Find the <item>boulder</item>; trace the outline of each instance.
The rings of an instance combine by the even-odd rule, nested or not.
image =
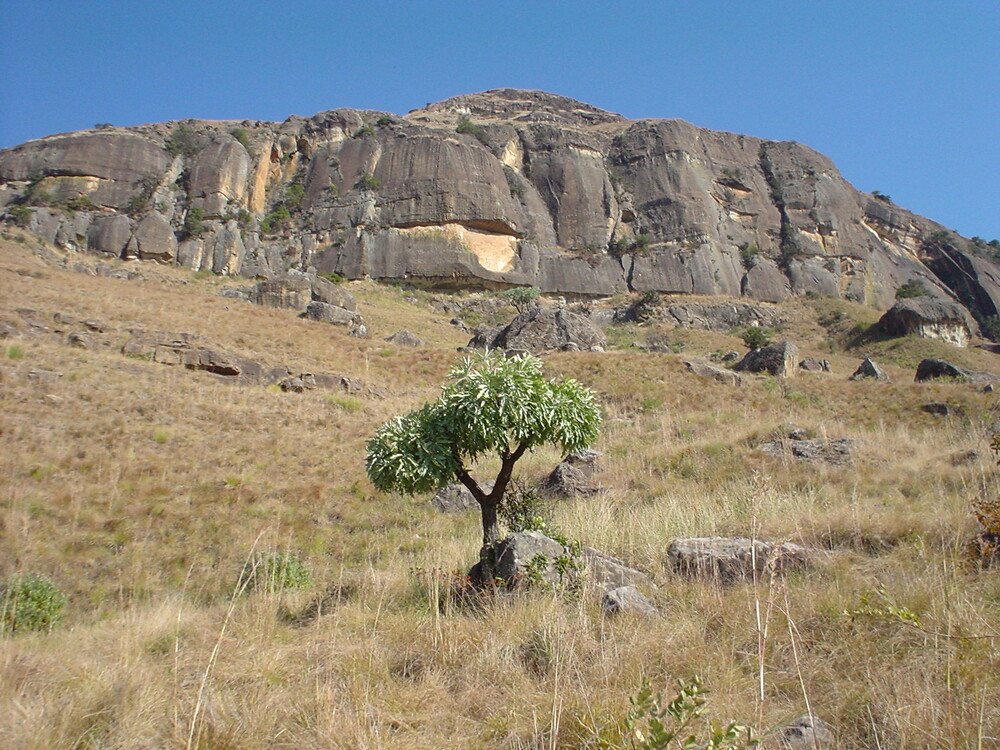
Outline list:
[[[936,416],[946,416],[957,415],[961,416],[964,412],[963,408],[951,406],[945,403],[935,402],[923,404],[921,410],[926,413]]]
[[[735,366],[735,370],[759,373],[766,372],[777,377],[792,378],[797,373],[798,353],[796,345],[789,341],[783,341],[770,344],[764,347],[748,352],[740,362]]]
[[[803,430],[791,430],[785,438],[764,443],[759,446],[759,450],[768,455],[779,457],[789,456],[796,460],[808,462],[823,462],[835,465],[843,465],[849,463],[854,442],[847,438],[831,439],[816,438],[811,440]]]
[[[87,235],[87,246],[89,251],[121,257],[132,236],[132,225],[130,219],[125,214],[113,214],[113,215],[97,217],[90,225]]]
[[[256,304],[268,307],[281,308],[289,308],[304,311],[312,299],[312,285],[309,279],[303,275],[292,275],[258,282],[252,289],[250,293],[250,301]]]
[[[965,347],[975,326],[966,310],[956,303],[949,300],[926,296],[899,300],[882,316],[876,325],[877,330],[889,336],[916,335],[925,338],[934,338],[943,340],[957,347]]]
[[[627,585],[604,591],[601,602],[602,609],[606,615],[631,614],[643,616],[654,616],[657,612],[656,608],[649,599],[642,594],[635,586]]]
[[[929,358],[921,361],[918,365],[915,377],[916,382],[924,382],[937,379],[945,378],[977,384],[991,384],[1000,383],[1000,376],[987,372],[974,371],[966,369],[944,360]]]
[[[154,211],[143,218],[136,227],[132,239],[128,242],[125,252],[125,256],[147,260],[154,260],[165,263],[173,261],[177,254],[177,241],[169,222],[160,214]]]
[[[807,358],[799,361],[799,368],[808,372],[830,372],[831,369],[829,361],[825,359],[822,360],[814,358]]]
[[[451,483],[437,491],[430,503],[437,509],[444,513],[460,513],[474,510],[478,511],[480,507],[478,503],[467,488],[459,483]],[[488,492],[492,490],[493,482],[486,482],[480,485],[484,491]]]
[[[765,541],[739,537],[733,538],[710,537],[674,539],[669,545],[667,551],[667,563],[676,573],[728,582],[752,579],[755,569],[758,576],[803,568],[810,564],[812,555],[808,549],[792,543],[777,544]]]
[[[401,330],[383,339],[398,346],[411,347],[418,347],[423,346],[423,341],[412,333],[405,330]]]
[[[590,547],[584,547],[581,553],[582,558],[588,577],[588,583],[603,589],[611,589],[631,585],[648,587],[652,586],[652,580],[648,574],[629,565],[617,558]]]
[[[312,300],[321,302],[353,312],[357,312],[357,305],[354,296],[344,287],[319,276],[311,278],[311,290]]]
[[[889,377],[879,365],[870,357],[866,357],[851,376],[849,380],[856,381],[870,379],[883,382],[889,382]]]
[[[509,587],[514,587],[526,582],[537,575],[542,582],[558,586],[563,581],[555,560],[565,557],[569,553],[561,543],[537,531],[523,531],[515,533],[496,543],[486,553],[491,563],[494,577],[500,579]],[[480,586],[491,583],[483,580],[482,563],[478,563],[470,572],[470,577],[475,584]]]
[[[74,332],[69,334],[66,342],[72,347],[84,349],[92,349],[94,346],[94,340],[89,334],[80,332]]]
[[[800,717],[787,726],[777,731],[775,750],[832,750],[836,747],[834,734],[830,725],[818,717],[806,714]]]
[[[605,335],[587,318],[564,309],[549,309],[536,306],[518,315],[507,325],[497,330],[482,331],[469,342],[470,347],[497,349],[523,349],[535,354],[564,349],[570,344],[581,350],[590,350],[596,347],[604,347],[606,343]]]
[[[684,360],[683,363],[688,370],[698,376],[715,380],[726,385],[735,386],[742,385],[743,379],[739,374],[732,371],[709,363],[702,360]]]
[[[357,313],[323,302],[313,301],[307,303],[305,311],[301,313],[301,317],[317,321],[338,325],[350,326],[361,318]]]
[[[598,489],[593,483],[593,477],[600,455],[598,451],[587,450],[579,453],[569,454],[559,463],[539,486],[539,491],[545,495],[557,497],[571,497],[583,495],[591,495],[597,493]]]

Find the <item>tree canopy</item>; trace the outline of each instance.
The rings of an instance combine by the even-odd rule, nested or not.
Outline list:
[[[496,351],[465,359],[451,371],[438,399],[412,412],[385,422],[367,443],[366,470],[376,489],[411,494],[431,491],[458,477],[484,509],[484,543],[496,540],[495,508],[509,480],[514,463],[528,450],[543,444],[557,444],[566,454],[588,447],[596,440],[601,422],[600,410],[593,393],[574,379],[548,380],[543,376],[541,360],[529,354],[508,358]],[[501,458],[501,468],[491,492],[486,494],[469,474],[468,467],[488,454]]]

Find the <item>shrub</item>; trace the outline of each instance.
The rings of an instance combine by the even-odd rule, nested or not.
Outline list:
[[[8,211],[8,215],[10,219],[16,226],[23,227],[27,227],[30,223],[33,213],[31,209],[26,205],[19,204],[11,207]]]
[[[291,221],[291,214],[286,206],[279,204],[263,218],[260,224],[260,229],[263,235],[272,234],[285,227]]]
[[[7,347],[6,351],[6,355],[8,359],[15,360],[19,360],[23,359],[24,353],[22,347],[16,345],[12,345]]]
[[[47,206],[51,204],[53,200],[52,195],[42,187],[44,177],[38,176],[32,179],[29,183],[23,198],[24,204],[35,206]]]
[[[499,504],[498,511],[499,520],[512,532],[531,531],[545,531],[547,526],[545,518],[545,504],[540,495],[533,489],[516,480],[512,480]]]
[[[387,115],[383,115],[378,118],[375,123],[376,127],[384,127],[391,126],[394,122],[393,118]]]
[[[16,575],[4,583],[0,603],[0,631],[7,632],[50,630],[59,620],[67,601],[65,596],[49,578],[32,573]]]
[[[888,204],[892,204],[892,200],[890,196],[881,192],[878,190],[873,190],[872,195],[875,199]]]
[[[70,199],[65,204],[66,208],[72,211],[92,211],[98,209],[97,205],[93,202],[89,196],[85,194],[81,194]]]
[[[335,284],[341,284],[345,282],[346,278],[338,273],[332,272],[321,272],[316,275],[323,278]]]
[[[646,291],[640,295],[630,308],[630,317],[637,322],[642,323],[648,322],[655,317],[661,301],[659,293],[655,291]]]
[[[100,130],[104,130],[113,128],[115,126],[111,123],[105,122],[100,122],[95,124],[94,128]]]
[[[249,137],[249,131],[244,128],[235,128],[230,131],[230,135],[234,138],[249,152],[251,147]]]
[[[996,316],[990,316],[984,320],[982,328],[985,335],[993,341],[1000,342],[1000,317]]]
[[[758,245],[754,242],[743,244],[740,248],[740,253],[742,262],[745,269],[748,270],[753,266],[756,258],[760,251]]]
[[[741,337],[745,345],[752,350],[758,349],[768,345],[771,340],[771,333],[766,329],[756,326],[749,326],[742,332]]]
[[[240,581],[246,588],[271,593],[280,593],[281,591],[308,588],[313,582],[310,570],[297,556],[290,552],[263,551],[255,553],[245,565],[241,574]]]
[[[895,296],[897,300],[929,296],[930,292],[921,279],[911,279],[897,289]]]
[[[353,138],[363,138],[375,136],[375,132],[371,125],[365,124],[354,133]]]
[[[473,123],[467,116],[463,116],[460,120],[456,130],[457,133],[462,134],[471,135],[485,145],[487,141],[487,134],[485,129],[480,125]]]
[[[165,148],[170,155],[175,156],[180,155],[186,157],[191,157],[195,155],[199,149],[199,140],[197,135],[193,129],[186,125],[180,125],[170,134],[165,143]]]
[[[380,184],[379,180],[371,173],[365,173],[358,179],[358,187],[364,190],[371,191],[377,190]]]
[[[205,229],[203,222],[204,214],[203,209],[199,207],[193,207],[188,210],[183,223],[183,232],[186,237],[196,237],[202,234]]]
[[[305,195],[305,186],[301,181],[296,180],[289,184],[285,191],[285,196],[282,202],[292,212],[299,210]]]
[[[537,301],[540,295],[540,290],[535,287],[517,287],[504,291],[501,296],[519,311],[521,311],[530,306]]]

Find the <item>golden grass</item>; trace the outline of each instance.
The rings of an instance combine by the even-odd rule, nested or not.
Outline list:
[[[433,396],[465,337],[417,296],[366,282],[351,284],[373,338],[354,340],[338,329],[217,296],[221,282],[155,266],[139,266],[148,280],[126,281],[85,276],[42,263],[17,244],[0,244],[0,320],[19,320],[18,308],[103,320],[110,328],[95,351],[68,348],[56,334],[12,339],[23,356],[0,360],[0,575],[32,570],[53,577],[71,598],[65,623],[52,632],[0,640],[0,748],[188,748],[207,750],[274,748],[579,748],[614,739],[643,675],[659,682],[700,673],[711,691],[712,715],[774,728],[806,712],[803,684],[812,710],[837,728],[843,748],[956,748],[997,746],[1000,735],[1000,640],[974,637],[998,633],[1000,578],[965,565],[964,544],[973,531],[971,500],[993,479],[987,436],[995,417],[995,397],[961,384],[914,385],[900,359],[891,385],[846,382],[859,353],[825,354],[820,302],[798,301],[792,335],[805,353],[830,357],[834,374],[801,374],[784,387],[764,377],[736,390],[686,373],[678,355],[559,353],[546,358],[551,374],[570,374],[599,391],[606,410],[599,497],[556,504],[552,519],[565,534],[628,559],[654,575],[659,618],[607,620],[589,595],[575,602],[538,592],[474,612],[440,604],[441,573],[464,569],[477,557],[478,519],[437,515],[424,502],[375,493],[363,475],[364,441],[380,422]],[[266,362],[357,376],[386,394],[348,399],[327,393],[287,394],[121,356],[129,328],[193,333],[212,345]],[[781,581],[723,587],[672,578],[665,565],[666,545],[677,535],[750,534],[816,546],[825,552],[816,568]],[[257,537],[259,546],[297,552],[312,568],[317,585],[306,592],[240,595],[220,639],[239,571]],[[809,465],[762,456],[755,445],[791,425],[855,441],[855,460],[848,466]],[[920,615],[922,629],[889,619],[847,616],[865,593],[877,590]],[[764,701],[759,700],[755,599],[771,603],[764,663]],[[738,347],[733,336],[685,333],[686,355]],[[527,479],[540,479],[560,456],[548,448],[526,457],[520,470]],[[429,346],[405,351],[381,340],[402,327],[417,333]],[[927,400],[962,405],[965,417],[937,418],[918,409]],[[951,358],[986,369],[989,355],[966,351]],[[28,371],[41,368],[63,373],[54,383],[28,379]],[[321,616],[306,616],[319,599]]]

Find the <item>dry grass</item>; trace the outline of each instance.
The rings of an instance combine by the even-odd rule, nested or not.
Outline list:
[[[859,352],[828,354],[821,302],[799,302],[792,334],[806,354],[829,356],[834,374],[798,377],[785,388],[766,378],[736,390],[686,374],[678,356],[629,353],[551,355],[548,370],[573,375],[599,391],[607,410],[600,497],[557,505],[553,519],[566,534],[631,560],[656,576],[661,616],[645,622],[604,619],[592,598],[569,602],[546,594],[525,595],[475,613],[440,604],[440,573],[468,567],[479,544],[476,518],[437,515],[420,500],[375,494],[363,475],[364,440],[382,420],[431,398],[465,338],[441,316],[399,289],[352,283],[374,338],[360,342],[331,327],[216,296],[221,282],[142,265],[145,281],[96,278],[41,263],[18,244],[0,243],[0,321],[19,319],[18,307],[105,321],[107,345],[91,351],[68,348],[56,334],[11,339],[23,356],[0,360],[0,573],[35,571],[53,577],[71,598],[67,620],[51,634],[20,635],[0,642],[0,746],[7,748],[189,748],[208,750],[272,748],[580,748],[614,738],[643,674],[659,682],[700,673],[712,691],[712,715],[773,727],[805,713],[804,685],[811,710],[838,728],[842,748],[965,748],[1000,744],[1000,642],[994,637],[1000,617],[1000,579],[965,565],[964,544],[974,529],[970,503],[993,472],[986,436],[995,419],[995,397],[958,384],[914,385],[907,376],[908,360],[888,361],[894,384],[847,383]],[[120,356],[129,328],[193,332],[207,342],[262,361],[356,376],[387,394],[353,402],[321,393],[287,394]],[[776,582],[720,587],[671,578],[663,560],[671,537],[754,532],[765,538],[798,541],[827,551],[817,569]],[[294,551],[312,567],[317,585],[307,592],[242,594],[229,604],[241,567],[259,536],[258,546]],[[791,424],[855,442],[855,461],[842,468],[767,458],[754,450],[759,441]],[[922,630],[891,618],[847,617],[862,594],[882,588],[890,601],[918,613]],[[686,337],[687,354],[737,347],[735,337],[700,333]],[[764,658],[764,700],[760,702],[756,600],[770,603]],[[380,340],[401,327],[410,329],[430,344],[419,350],[401,350]],[[549,449],[525,458],[522,473],[539,479],[559,457]],[[940,419],[919,411],[927,400],[962,405],[966,416]],[[951,358],[986,369],[989,354],[967,352]],[[27,378],[37,367],[63,373],[51,384]]]

